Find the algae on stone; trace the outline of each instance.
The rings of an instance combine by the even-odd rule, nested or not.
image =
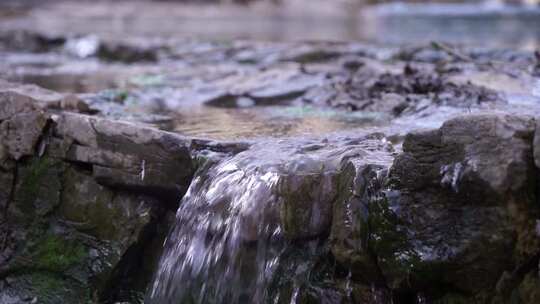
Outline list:
[[[51,212],[57,207],[60,202],[60,195],[62,187],[62,177],[64,166],[61,162],[47,157],[30,159],[27,164],[19,165],[18,176],[19,182],[16,186],[15,195],[15,203],[11,205],[8,213],[12,214],[12,219],[21,223],[30,224],[34,219],[39,220],[43,220],[37,217],[41,217]]]
[[[60,273],[67,270],[72,266],[83,263],[88,256],[87,250],[81,243],[76,240],[69,240],[64,237],[56,235],[47,235],[35,247],[32,251],[34,266],[38,269],[46,270]]]

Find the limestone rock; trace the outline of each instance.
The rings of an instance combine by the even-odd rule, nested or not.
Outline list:
[[[151,275],[148,268],[157,263],[159,249],[169,225],[168,214],[175,208],[190,182],[194,169],[191,153],[191,141],[177,135],[137,125],[63,111],[62,100],[58,101],[59,108],[50,105],[57,103],[48,93],[27,91],[18,86],[0,84],[0,182],[2,186],[0,193],[0,277],[10,281],[8,288],[0,289],[0,298],[38,298],[39,303],[80,302],[94,302],[105,296],[114,298],[126,289],[143,291]],[[143,252],[148,260],[143,271],[133,271],[139,266]],[[87,293],[90,287],[95,294]]]
[[[96,55],[100,58],[106,60],[126,62],[128,63],[133,62],[138,62],[145,61],[154,62],[158,60],[158,55],[154,48],[147,47],[141,46],[122,43],[102,42],[99,45]]]
[[[29,84],[23,84],[8,82],[0,79],[0,93],[8,95],[12,95],[17,94],[25,97],[31,99],[31,104],[38,106],[43,109],[61,110],[82,113],[96,113],[97,111],[93,109],[84,101],[76,95],[72,94],[66,94],[60,93],[39,87],[40,86]]]
[[[23,51],[43,52],[58,48],[64,44],[65,39],[61,37],[56,37],[32,31],[24,30],[15,30],[11,29],[9,30],[4,30],[0,32],[0,48],[8,50]]]
[[[128,246],[137,240],[137,236],[143,226],[148,223],[150,215],[149,205],[143,200],[130,199],[126,194],[119,195],[108,189],[96,183],[94,179],[88,175],[72,169],[68,169],[65,174],[65,182],[62,194],[62,203],[59,210],[64,220],[79,227],[89,234],[101,240],[115,241],[122,245],[121,252],[125,251]]]
[[[370,235],[371,231],[370,222],[371,212],[370,208],[377,195],[381,190],[381,178],[385,178],[385,172],[388,166],[377,164],[368,164],[356,161],[349,161],[343,169],[339,183],[341,187],[339,199],[334,204],[333,211],[332,228],[330,236],[330,242],[333,254],[337,261],[349,269],[353,279],[370,284],[383,282],[384,279],[377,265],[376,257],[372,254],[370,246]]]
[[[464,303],[484,299],[495,293],[506,303],[510,294],[516,291],[525,272],[534,270],[540,246],[534,231],[539,212],[534,191],[536,182],[532,148],[535,125],[534,120],[528,117],[492,114],[460,117],[446,122],[440,129],[408,134],[403,144],[403,152],[395,158],[392,166],[383,162],[366,162],[364,158],[351,158],[341,167],[339,197],[335,199],[330,240],[331,250],[337,262],[348,270],[353,281],[388,287],[400,298],[420,291],[430,300],[446,302],[455,299]],[[494,289],[499,278],[506,272],[512,273],[507,295]],[[527,290],[527,297],[535,293]],[[445,293],[441,299],[441,287]]]
[[[337,179],[335,173],[330,172],[326,173],[314,174],[306,175],[302,174],[296,175],[285,175],[279,180],[278,191],[283,200],[280,212],[284,232],[289,236],[295,238],[305,238],[314,237],[324,233],[328,230],[331,224],[332,203],[337,196]]]
[[[47,117],[42,110],[37,107],[34,100],[27,96],[12,92],[0,92],[0,143],[1,149],[0,158],[4,159],[10,157],[17,160],[24,156],[28,156],[34,154],[38,142],[47,123]]]
[[[163,196],[180,198],[181,194],[186,190],[194,171],[189,148],[190,144],[189,140],[174,134],[126,123],[76,114],[64,113],[55,118],[56,122],[54,133],[60,140],[54,139],[51,143],[51,154],[72,161],[85,163],[93,167],[93,176],[102,184],[114,187],[127,188],[133,188]]]
[[[407,135],[403,147],[404,153],[397,157],[391,170],[390,177],[394,190],[387,192],[387,199],[379,220],[380,225],[378,233],[381,240],[374,243],[374,251],[381,269],[389,284],[395,288],[417,288],[421,286],[433,286],[434,282],[473,294],[492,288],[503,271],[514,268],[516,262],[509,253],[513,252],[518,258],[532,254],[539,247],[534,235],[534,219],[538,212],[534,197],[534,171],[532,148],[534,121],[530,118],[505,115],[476,115],[456,118],[445,123],[440,129]]]

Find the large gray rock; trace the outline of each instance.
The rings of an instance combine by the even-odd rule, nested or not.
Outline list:
[[[418,288],[422,286],[434,286],[435,281],[451,290],[473,294],[492,289],[503,272],[511,269],[538,250],[538,242],[534,230],[538,209],[535,198],[535,171],[533,160],[532,144],[535,127],[533,118],[504,115],[476,115],[461,117],[448,121],[438,130],[409,134],[405,139],[403,146],[404,153],[397,157],[389,175],[394,189],[388,193],[377,233],[381,234],[381,240],[374,242],[374,251],[380,267],[390,286],[397,288]],[[388,244],[390,238],[396,244]]]
[[[236,75],[217,82],[217,87],[215,96],[205,102],[208,104],[218,106],[224,106],[229,107],[242,106],[242,103],[264,104],[285,104],[304,94],[309,89],[321,85],[324,81],[324,74],[318,74],[311,75],[303,72],[300,66],[295,64],[285,64],[275,68],[271,68],[254,72]]]
[[[349,173],[346,168],[353,163],[358,166],[371,166],[375,167],[389,165],[392,159],[393,148],[384,139],[382,134],[376,133],[358,137],[353,139],[349,138],[307,146],[305,153],[310,157],[291,157],[287,166],[287,171],[282,173],[276,190],[279,196],[281,225],[286,236],[292,239],[304,239],[322,235],[329,233],[332,228],[334,208],[345,201],[345,197],[350,185],[345,183]]]
[[[50,142],[50,154],[67,160],[84,163],[92,166],[92,172],[97,181],[105,185],[122,188],[131,188],[161,196],[179,199],[189,185],[194,169],[189,149],[190,141],[178,135],[127,123],[70,113],[63,113],[52,118],[55,122],[54,135]]]
[[[352,280],[376,286],[388,286],[399,300],[402,295],[421,293],[430,300],[455,301],[466,303],[488,297],[506,303],[510,294],[516,291],[525,273],[530,271],[534,276],[540,248],[534,227],[540,211],[535,199],[536,171],[533,160],[533,140],[535,125],[533,118],[492,114],[460,117],[446,122],[440,129],[407,134],[403,146],[403,152],[396,157],[391,167],[388,163],[364,162],[362,158],[352,159],[343,168],[340,177],[340,197],[335,201],[330,242],[332,252],[338,263],[348,269]]]
[[[168,215],[173,213],[190,182],[194,169],[190,148],[191,141],[173,134],[133,124],[118,122],[96,117],[66,112],[56,112],[61,108],[49,106],[54,102],[32,91],[26,94],[22,87],[0,88],[0,196],[0,237],[3,243],[0,248],[0,283],[8,287],[0,289],[0,299],[9,299],[16,302],[25,299],[46,303],[125,300],[136,301],[137,295],[122,295],[125,289],[142,292],[151,276],[149,269],[156,265],[160,250],[154,245],[162,243],[169,224]],[[148,260],[141,267],[142,255]]]
[[[9,82],[4,80],[0,80],[0,94],[19,96],[22,95],[30,99],[33,105],[39,105],[42,109],[61,110],[84,113],[93,113],[97,110],[92,109],[82,100],[74,94],[66,94],[53,91],[31,84],[22,84]]]

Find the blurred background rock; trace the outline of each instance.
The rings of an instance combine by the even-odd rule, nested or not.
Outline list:
[[[536,49],[540,38],[540,9],[539,0],[423,0],[401,1],[367,0],[335,0],[331,1],[315,0],[129,0],[117,1],[107,0],[89,1],[55,0],[40,1],[34,0],[0,0],[0,29],[18,28],[38,29],[52,33],[80,35],[90,33],[105,37],[132,36],[172,37],[223,40],[250,39],[280,41],[316,40],[331,41],[347,41],[354,40],[388,44],[407,44],[428,43],[435,40],[481,47],[513,48],[531,50]]]

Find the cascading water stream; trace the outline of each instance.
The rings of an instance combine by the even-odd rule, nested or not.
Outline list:
[[[246,301],[253,302],[264,297],[266,283],[273,270],[273,261],[279,252],[281,235],[276,214],[271,214],[272,204],[277,203],[272,192],[279,178],[275,172],[261,172],[254,168],[241,169],[231,159],[204,170],[196,178],[183,200],[177,214],[176,223],[166,242],[164,255],[150,297],[160,303],[237,303]]]
[[[379,139],[367,140],[339,140],[334,142],[299,139],[295,141],[287,140],[254,144],[250,149],[233,156],[225,156],[215,161],[209,161],[199,170],[181,204],[176,216],[176,221],[166,241],[163,255],[153,282],[147,295],[146,303],[296,303],[303,279],[309,277],[314,264],[307,256],[316,256],[320,250],[319,241],[312,239],[330,229],[332,204],[337,194],[339,172],[344,160],[355,157],[373,158],[376,153],[368,149],[379,150],[385,143]],[[309,240],[301,245],[304,256],[295,254],[291,241],[301,238]],[[295,216],[302,216],[306,226],[293,227],[296,223]],[[301,205],[298,214],[293,212],[293,220],[287,223],[297,203]],[[302,196],[306,197],[307,205],[302,205]]]

